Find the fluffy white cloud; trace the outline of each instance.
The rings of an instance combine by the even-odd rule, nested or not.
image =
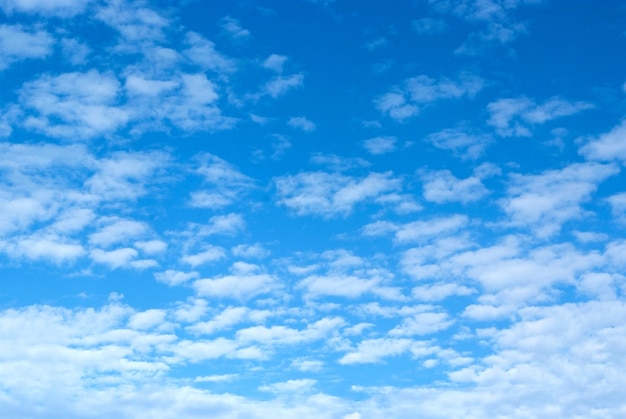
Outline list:
[[[181,257],[181,261],[193,267],[199,266],[210,262],[214,262],[223,258],[226,257],[226,253],[223,248],[216,246],[208,245],[202,252],[194,254],[188,254]],[[180,282],[178,278],[183,278],[179,276],[177,277],[171,277],[176,282]],[[167,280],[166,282],[171,283],[171,280]]]
[[[440,149],[449,150],[465,159],[476,159],[481,156],[486,148],[492,141],[491,137],[485,134],[475,133],[471,130],[467,129],[458,128],[456,129],[447,129],[428,135],[425,139],[425,141]]]
[[[262,326],[255,326],[248,328],[239,330],[236,334],[238,342],[246,344],[252,342],[270,346],[283,345],[294,345],[306,343],[326,338],[330,334],[346,322],[338,317],[327,317],[309,324],[304,328],[300,330],[283,326],[274,326],[270,327]]]
[[[593,138],[578,151],[589,160],[612,161],[616,160],[626,162],[626,122],[623,123],[615,127],[607,133],[600,135],[596,138]]]
[[[285,94],[291,90],[299,87],[303,86],[304,82],[304,74],[294,74],[289,76],[279,76],[272,78],[269,82],[265,83],[261,90],[261,95],[267,95],[273,98],[276,98]]]
[[[417,314],[412,317],[407,317],[402,320],[401,324],[389,331],[389,336],[407,336],[424,335],[438,332],[446,329],[454,323],[450,318],[447,313],[426,312]]]
[[[104,247],[108,247],[115,244],[143,236],[148,230],[148,226],[144,223],[131,220],[127,220],[114,218],[101,220],[105,225],[89,236],[89,240],[93,245]]]
[[[249,30],[243,28],[238,20],[228,16],[221,19],[220,26],[222,30],[234,39],[244,39],[250,37],[251,35]]]
[[[30,236],[14,237],[9,241],[0,240],[0,250],[5,252],[14,258],[26,258],[32,260],[41,260],[50,261],[56,263],[72,262],[86,254],[84,247],[78,242],[51,234],[47,235],[43,234],[34,234]]]
[[[138,252],[135,249],[126,247],[127,248],[120,248],[108,251],[100,249],[95,249],[90,252],[90,256],[94,262],[107,265],[112,269],[116,269],[122,267],[129,267],[131,262],[138,256]]]
[[[275,180],[280,203],[293,210],[300,215],[314,214],[329,217],[348,214],[360,203],[374,200],[399,189],[401,184],[400,180],[392,177],[392,173],[371,173],[363,179],[355,178],[337,173],[317,172],[303,172],[296,175],[280,177]]]
[[[375,103],[378,109],[383,113],[398,121],[403,121],[419,113],[420,107],[439,101],[448,99],[459,99],[463,97],[472,97],[482,89],[484,83],[482,79],[469,74],[461,74],[458,81],[456,81],[446,78],[441,78],[437,80],[425,75],[422,75],[407,79],[403,83],[401,87],[396,87],[389,92],[376,99]]]
[[[348,353],[339,360],[339,363],[345,365],[374,363],[381,362],[384,358],[398,356],[402,355],[408,352],[417,357],[424,356],[432,352],[424,343],[404,338],[380,338],[374,339],[364,340],[360,342],[355,350]]]
[[[269,274],[262,272],[260,268],[256,265],[240,262],[236,262],[232,267],[232,275],[228,275],[197,280],[193,283],[193,287],[199,296],[208,296],[222,298],[232,298],[245,300],[256,296],[260,294],[266,294],[276,289],[280,286],[277,279]]]
[[[240,172],[233,166],[224,160],[214,155],[206,153],[198,156],[199,166],[196,170],[198,174],[202,176],[206,187],[196,191],[191,194],[190,206],[196,207],[216,209],[230,205],[240,198],[242,195],[254,187],[254,180]]]
[[[376,137],[368,139],[363,142],[363,145],[370,154],[377,155],[389,153],[395,150],[397,141],[396,137],[390,136],[383,137]]]
[[[436,284],[429,285],[417,286],[412,289],[412,296],[419,301],[440,301],[452,296],[466,296],[474,293],[476,291],[466,286],[453,283],[434,283]]]
[[[16,12],[22,13],[37,14],[48,16],[70,17],[82,13],[90,4],[92,0],[0,0],[0,7],[5,13],[10,15]]]
[[[157,309],[151,309],[141,312],[134,313],[129,319],[128,322],[128,326],[133,329],[143,330],[152,328],[163,324],[166,314],[167,314],[165,310]]]
[[[288,60],[288,57],[276,54],[272,54],[263,61],[262,66],[267,69],[274,71],[278,73],[282,73],[285,62]]]
[[[146,194],[146,184],[157,178],[159,174],[168,164],[169,155],[158,152],[118,152],[108,157],[97,160],[95,164],[96,172],[84,182],[90,192],[102,200],[134,200]]]
[[[441,217],[424,221],[416,221],[398,226],[395,235],[395,240],[399,243],[405,243],[425,241],[431,238],[443,235],[454,233],[466,226],[469,220],[467,216],[458,214],[447,217]]]
[[[52,46],[55,40],[46,32],[41,30],[35,31],[31,31],[25,30],[21,25],[0,25],[0,71],[5,69],[14,62],[29,58],[44,58],[52,53]]]
[[[112,0],[98,7],[95,17],[119,32],[122,38],[120,48],[132,51],[142,42],[154,42],[164,39],[164,30],[169,26],[170,22],[163,16],[153,9],[146,7],[141,3],[132,3],[122,0]]]
[[[186,44],[189,47],[182,52],[189,60],[205,69],[227,74],[236,70],[236,64],[230,59],[215,50],[215,44],[196,32],[189,32],[186,37]]]
[[[305,117],[301,116],[297,117],[291,117],[288,121],[288,125],[294,128],[296,128],[306,132],[313,132],[316,128],[316,124],[311,121]]]
[[[458,179],[449,170],[444,170],[427,173],[422,176],[424,193],[424,198],[428,201],[439,203],[452,202],[457,202],[466,203],[478,201],[488,194],[488,190],[482,183],[480,178],[476,176],[471,176],[464,179]]]
[[[559,118],[576,114],[589,109],[594,108],[592,104],[584,102],[572,102],[555,97],[549,99],[540,105],[525,97],[515,98],[500,99],[489,104],[487,108],[490,114],[490,117],[487,123],[495,128],[497,134],[504,137],[527,137],[532,136],[532,127]]]
[[[196,334],[204,334],[209,335],[231,327],[246,320],[249,310],[247,307],[228,307],[208,321],[200,322],[194,324],[186,328]]]
[[[26,83],[20,91],[21,104],[36,112],[24,120],[25,126],[45,133],[54,137],[89,138],[112,132],[127,123],[129,119],[129,111],[119,105],[120,83],[112,73],[103,73],[93,70],[84,73],[74,72],[55,76],[45,75],[34,81]]]
[[[597,188],[598,184],[619,172],[619,168],[613,165],[605,165],[597,163],[576,163],[559,170],[550,170],[538,175],[513,175],[507,198],[501,200],[500,204],[508,216],[512,225],[531,227],[538,236],[547,237],[559,231],[564,222],[583,216],[584,211],[581,205],[590,199],[592,194]]]
[[[297,393],[305,391],[311,391],[315,385],[317,381],[312,379],[296,379],[294,380],[290,380],[283,382],[279,382],[261,386],[259,388],[260,391],[276,393],[279,394],[292,393],[296,392]]]
[[[162,282],[170,286],[174,286],[182,284],[190,280],[191,279],[195,279],[199,277],[199,273],[195,272],[182,272],[169,269],[163,272],[154,273],[154,276],[157,281]],[[193,259],[187,262],[194,262],[198,261],[197,259]]]
[[[270,254],[269,250],[265,249],[262,245],[258,244],[246,245],[242,244],[236,246],[231,249],[232,254],[237,257],[248,258],[264,258]]]
[[[613,215],[615,219],[622,223],[626,222],[626,193],[620,193],[611,196],[607,198],[607,200],[611,206]]]

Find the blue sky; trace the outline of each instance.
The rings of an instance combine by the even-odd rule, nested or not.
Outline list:
[[[284,418],[619,417],[626,415],[623,392],[626,369],[626,175],[626,74],[621,64],[626,53],[626,9],[623,3],[544,0],[422,0],[390,2],[337,0],[248,1],[0,0],[0,409],[6,417]]]

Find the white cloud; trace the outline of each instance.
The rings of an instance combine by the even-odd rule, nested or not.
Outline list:
[[[260,391],[276,393],[278,394],[306,392],[311,391],[317,382],[316,380],[310,379],[295,379],[283,382],[279,382],[267,385],[260,386],[259,389]]]
[[[416,76],[405,80],[401,87],[396,87],[389,92],[376,99],[375,103],[379,111],[400,122],[418,114],[423,106],[443,100],[458,99],[465,97],[472,97],[482,89],[484,82],[479,77],[468,74],[461,74],[457,82],[447,78],[441,78],[437,80],[425,75]]]
[[[199,296],[208,296],[222,298],[232,298],[244,300],[263,294],[271,292],[279,287],[277,279],[271,275],[261,271],[260,267],[242,262],[236,262],[233,266],[231,275],[220,276],[213,278],[201,279],[197,280],[193,283],[193,287]]]
[[[67,73],[56,76],[44,75],[36,80],[25,83],[20,92],[20,101],[27,108],[31,109],[36,112],[24,119],[24,125],[28,128],[37,130],[54,137],[89,138],[110,133],[123,126],[128,122],[130,116],[128,110],[118,105],[120,85],[113,73],[101,73],[95,70],[91,70],[85,73]]]
[[[466,252],[453,256],[450,261],[451,265],[468,277],[480,282],[483,288],[483,293],[478,299],[478,304],[467,306],[464,313],[469,317],[479,319],[489,319],[508,316],[520,307],[531,303],[554,300],[552,287],[557,284],[575,284],[577,276],[604,264],[604,257],[596,252],[585,253],[577,250],[568,244],[537,247],[526,252],[518,248],[519,243],[509,242],[489,248],[485,248],[472,252]]]
[[[301,344],[323,339],[340,327],[346,322],[338,317],[326,317],[307,325],[306,328],[300,330],[283,326],[273,326],[269,327],[263,326],[255,326],[237,331],[236,335],[238,342],[245,344],[252,342],[270,346],[281,345],[294,345]]]
[[[467,296],[476,292],[475,290],[465,286],[452,283],[434,283],[436,284],[429,285],[417,286],[412,289],[412,295],[416,300],[423,301],[441,301],[452,296]]]
[[[296,175],[280,177],[274,180],[279,197],[279,203],[293,210],[300,215],[312,214],[329,217],[348,214],[360,203],[371,201],[400,188],[400,180],[392,177],[391,173],[370,173],[367,177],[359,179],[335,173],[317,172],[303,172]]]
[[[187,360],[193,363],[199,363],[205,361],[227,357],[232,358],[237,358],[237,343],[232,340],[224,338],[218,338],[212,341],[198,340],[184,340],[177,343],[172,352],[182,360]]]
[[[155,268],[159,266],[159,264],[156,260],[152,259],[137,259],[139,260],[134,260],[129,263],[130,266],[135,269],[140,270],[151,268]]]
[[[428,135],[425,139],[425,141],[440,149],[449,150],[463,158],[470,159],[476,159],[481,156],[486,148],[492,141],[490,136],[483,134],[475,133],[468,129],[456,128],[458,129],[447,129]]]
[[[429,0],[431,7],[434,12],[451,16],[468,22],[478,29],[469,34],[468,39],[454,52],[458,54],[477,55],[483,52],[489,47],[508,44],[527,32],[528,24],[519,20],[516,12],[519,7],[540,4],[544,0],[532,0],[528,1],[514,0],[504,2],[489,0]]]
[[[622,192],[611,196],[607,198],[607,200],[611,206],[612,214],[617,221],[621,223],[626,223],[626,193]]]
[[[0,25],[0,71],[4,70],[14,62],[29,58],[31,59],[40,58],[44,58],[52,53],[52,48],[54,40],[47,32],[39,30],[37,31],[28,31],[19,25]]]
[[[61,43],[62,51],[67,60],[74,65],[86,64],[87,58],[92,51],[87,45],[75,39],[71,38],[62,38]]]
[[[424,193],[424,197],[427,201],[439,203],[454,202],[468,203],[477,201],[486,196],[489,192],[482,183],[480,178],[476,176],[471,176],[464,179],[458,179],[448,170],[444,170],[427,173],[422,176]]]
[[[227,235],[233,235],[245,228],[245,222],[241,214],[229,213],[230,214],[212,216],[209,220],[207,225],[200,226],[198,233],[203,236],[216,235],[216,234]]]
[[[163,272],[154,273],[154,276],[157,281],[162,282],[170,286],[176,286],[185,283],[191,279],[195,279],[199,277],[199,273],[195,272],[187,272],[177,271],[169,269]],[[195,261],[197,259],[192,259]]]
[[[106,247],[140,237],[144,236],[149,230],[146,223],[131,220],[119,219],[115,217],[111,219],[104,219],[100,221],[107,224],[105,226],[100,228],[89,236],[89,242],[97,246]]]
[[[379,155],[389,153],[394,151],[396,147],[397,138],[392,136],[382,136],[368,139],[363,142],[363,145],[367,151],[371,154],[375,155]]]
[[[593,138],[579,150],[579,153],[590,160],[609,161],[620,160],[618,161],[626,162],[626,122],[623,122],[607,133],[602,134],[595,138]]]
[[[585,214],[581,204],[591,198],[599,183],[619,172],[619,168],[613,165],[605,165],[597,163],[575,163],[560,170],[550,170],[538,175],[513,175],[511,184],[508,189],[508,197],[500,201],[501,206],[508,216],[512,225],[532,227],[538,236],[543,237],[551,236],[560,230],[563,223],[581,217]]]
[[[30,236],[18,237],[13,237],[10,242],[6,241],[0,240],[0,249],[15,258],[25,258],[33,260],[47,260],[56,263],[72,262],[86,254],[85,250],[81,244],[56,235],[42,235],[34,234]]]
[[[192,332],[198,334],[210,335],[223,330],[228,329],[246,320],[249,310],[247,307],[228,307],[210,320],[196,323],[188,327],[187,329]]]
[[[232,248],[231,251],[232,254],[237,257],[248,258],[262,258],[266,257],[270,254],[269,250],[265,249],[262,245],[258,244],[254,244],[250,245],[241,244]]]
[[[191,194],[190,205],[194,207],[217,209],[228,206],[232,204],[248,191],[254,187],[254,180],[240,172],[233,166],[224,160],[214,155],[206,153],[196,157],[200,163],[196,172],[203,177],[204,181],[207,186]]]
[[[149,181],[157,179],[159,174],[168,164],[169,155],[157,152],[118,152],[100,159],[95,162],[96,173],[84,182],[89,191],[100,199],[107,201],[112,200],[127,199],[134,200],[147,193],[145,186]]]
[[[151,309],[141,312],[134,313],[129,319],[128,322],[129,327],[133,329],[145,330],[163,324],[166,314],[166,310],[156,309]]]
[[[364,340],[360,342],[355,350],[343,356],[338,362],[344,365],[357,364],[376,363],[381,362],[384,358],[403,355],[408,352],[414,352],[416,355],[423,351],[423,344],[414,341],[410,339],[400,338],[381,338],[375,339]]]
[[[95,249],[90,252],[90,256],[94,262],[107,265],[112,269],[116,269],[122,267],[128,267],[131,261],[137,257],[138,253],[135,249],[129,248],[118,248],[118,249],[107,251],[100,249]]]
[[[111,0],[100,6],[97,10],[95,17],[119,32],[122,37],[120,48],[132,51],[136,49],[142,42],[155,42],[165,39],[164,31],[171,23],[156,11],[143,6],[142,2],[135,2],[131,3],[123,0]]]
[[[276,54],[272,54],[262,62],[262,66],[267,69],[274,71],[278,73],[282,73],[284,65],[288,58],[284,56]]]
[[[377,98],[375,102],[377,109],[384,114],[386,114],[395,120],[402,122],[416,115],[420,112],[420,108],[412,104],[408,103],[404,95],[401,91],[392,91],[394,92],[387,93]]]
[[[571,102],[555,97],[549,99],[540,105],[525,97],[515,98],[500,99],[489,104],[487,108],[490,114],[490,117],[487,123],[495,128],[497,134],[504,137],[528,137],[532,136],[532,127],[536,125],[540,125],[555,119],[576,114],[589,109],[594,108],[592,104],[584,102]]]
[[[209,245],[204,247],[206,250],[196,254],[188,254],[181,257],[181,261],[193,267],[199,266],[208,263],[217,261],[226,257],[226,252],[221,247]]]
[[[0,0],[0,7],[6,14],[10,15],[16,12],[22,13],[37,14],[48,16],[71,17],[81,13],[90,5],[91,0]]]
[[[389,331],[389,335],[394,337],[403,336],[410,336],[432,334],[449,328],[454,322],[448,315],[447,313],[441,313],[428,312],[416,314],[412,317],[407,317],[403,319],[400,325]]]
[[[302,86],[304,81],[304,74],[294,74],[289,76],[279,76],[275,77],[268,82],[262,87],[261,94],[263,95],[267,95],[273,98],[276,98],[285,94],[291,90]]]
[[[243,28],[238,20],[228,16],[220,19],[220,26],[224,32],[225,32],[234,39],[242,39],[250,37],[250,31]]]
[[[291,117],[288,121],[288,125],[294,128],[296,128],[306,132],[313,132],[316,128],[316,124],[311,121],[305,117],[299,116],[301,117]]]
[[[292,366],[297,369],[303,372],[318,372],[322,369],[324,364],[322,361],[302,359],[297,359],[292,362]]]
[[[185,303],[179,304],[177,309],[172,313],[175,319],[180,322],[195,322],[202,318],[206,314],[209,309],[207,301],[203,299],[197,298],[191,298]],[[192,277],[197,277],[197,274]]]
[[[150,240],[146,241],[139,241],[134,243],[134,246],[139,249],[144,253],[150,255],[159,254],[164,252],[167,248],[167,243],[160,240]]]
[[[237,374],[222,374],[220,375],[200,376],[195,378],[194,381],[195,382],[203,383],[208,382],[226,382],[235,380],[240,376]]]
[[[313,297],[334,296],[352,298],[360,297],[362,294],[373,291],[381,282],[381,278],[362,278],[354,276],[340,275],[332,275],[320,276],[314,275],[304,279],[299,283],[299,287],[305,288],[307,295]]]
[[[604,233],[591,232],[579,231],[572,231],[577,240],[581,242],[581,243],[600,242],[608,240],[609,236]]]
[[[457,214],[447,217],[441,217],[435,218],[425,221],[416,221],[399,226],[395,234],[395,239],[398,243],[421,242],[434,237],[457,232],[468,224],[469,220],[467,216]]]
[[[205,69],[227,74],[236,70],[236,65],[232,60],[226,57],[215,50],[215,44],[201,36],[200,34],[193,32],[189,32],[186,36],[186,43],[189,47],[182,52],[187,58],[187,59]]]

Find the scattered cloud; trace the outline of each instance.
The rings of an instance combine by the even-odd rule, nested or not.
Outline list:
[[[397,86],[387,93],[375,99],[376,106],[379,111],[397,121],[402,122],[418,114],[424,106],[443,100],[458,99],[465,97],[471,98],[483,88],[484,82],[480,77],[465,73],[460,75],[458,81],[443,77],[437,80],[425,75],[416,76],[405,80],[401,86]]]
[[[221,19],[220,26],[222,30],[234,39],[244,39],[250,37],[251,35],[249,30],[243,28],[238,20],[228,16]]]
[[[371,154],[375,155],[379,155],[389,153],[395,150],[397,141],[396,137],[390,136],[382,136],[368,139],[363,142],[363,145],[367,151]]]
[[[473,132],[467,129],[456,128],[454,129],[447,129],[428,135],[425,139],[425,141],[440,149],[449,150],[464,159],[470,159],[474,160],[482,156],[488,145],[493,141],[489,135]]]
[[[550,170],[538,175],[513,175],[508,190],[508,196],[500,201],[500,205],[513,225],[529,227],[540,237],[548,237],[559,232],[563,223],[570,220],[583,217],[586,213],[581,204],[589,200],[601,182],[620,171],[617,167],[609,164],[605,165],[597,163],[576,163],[559,170]]]
[[[589,160],[604,161],[612,161],[616,160],[626,162],[626,147],[623,139],[626,138],[626,123],[625,121],[608,132],[591,139],[578,151]]]
[[[298,117],[291,117],[288,121],[288,125],[294,128],[299,129],[306,132],[313,132],[316,128],[316,124],[311,121],[305,117],[300,116]]]
[[[571,102],[558,98],[552,98],[539,105],[526,97],[511,99],[500,99],[489,104],[487,108],[490,114],[490,117],[487,123],[495,128],[497,135],[505,137],[528,137],[532,136],[531,128],[536,125],[540,125],[555,119],[576,114],[589,109],[594,108],[592,104],[584,102]]]
[[[284,64],[288,61],[288,57],[282,55],[276,54],[272,54],[263,61],[262,66],[267,69],[274,71],[278,73],[283,73]]]
[[[448,170],[429,172],[422,175],[424,200],[437,203],[456,202],[466,203],[473,202],[480,200],[488,194],[488,190],[483,184],[480,177],[475,175],[464,179],[458,179]]]
[[[391,173],[372,173],[363,178],[355,178],[341,174],[324,172],[303,172],[296,175],[286,176],[275,179],[279,203],[294,211],[299,215],[317,215],[325,217],[330,217],[349,214],[357,204],[371,201],[399,189],[401,184],[399,179],[393,178]]]
[[[44,58],[52,53],[52,47],[54,43],[54,39],[46,32],[41,30],[33,31],[26,30],[20,25],[0,25],[0,71],[5,69],[15,62],[26,59],[31,59]]]

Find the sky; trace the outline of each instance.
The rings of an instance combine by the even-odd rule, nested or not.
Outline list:
[[[622,1],[544,0],[184,0],[0,0],[0,411],[5,418],[486,418],[626,418],[626,171],[626,6]]]

